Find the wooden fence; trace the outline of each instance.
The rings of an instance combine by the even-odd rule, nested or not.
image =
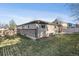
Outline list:
[[[67,28],[69,29],[64,29],[62,32],[62,34],[69,34],[78,33],[79,32],[79,28]]]

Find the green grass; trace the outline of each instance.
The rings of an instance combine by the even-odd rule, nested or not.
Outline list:
[[[3,47],[0,48],[0,55],[5,56],[11,56],[9,55],[14,56],[21,56],[19,55],[24,56],[75,56],[79,55],[79,34],[74,34],[70,35],[57,35],[49,38],[45,38],[34,41],[31,39],[27,38],[23,36],[18,35],[20,36],[16,36],[19,37],[21,42],[14,45],[7,46]]]

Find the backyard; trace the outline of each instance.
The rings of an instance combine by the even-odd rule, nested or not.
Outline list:
[[[34,41],[33,40],[20,35],[18,35],[14,38],[2,38],[4,39],[0,38],[0,56],[75,56],[79,55],[79,34],[70,34],[72,35],[68,34],[70,35],[59,35],[53,36],[49,38],[44,38]]]

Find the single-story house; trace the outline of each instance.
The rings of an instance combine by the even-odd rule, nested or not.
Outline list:
[[[79,32],[79,27],[77,26],[76,25],[76,24],[69,23],[56,19],[54,21],[50,23],[51,22],[48,22],[40,20],[35,20],[24,24],[20,25],[17,26],[17,33],[18,33],[25,36],[33,39],[37,39],[45,37],[49,37],[52,33],[52,35],[55,34],[63,34],[67,33],[65,34],[69,33],[67,34],[71,33],[70,34],[75,32]]]
[[[44,21],[39,20],[35,20],[21,25],[19,25],[17,27],[17,33],[22,34],[20,35],[24,35],[28,37],[33,39],[37,39],[45,37],[49,37],[50,35],[55,33],[55,27],[53,23],[51,23]]]

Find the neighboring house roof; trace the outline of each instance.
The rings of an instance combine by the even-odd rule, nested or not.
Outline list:
[[[71,27],[76,27],[76,24],[68,23],[68,26]]]
[[[56,19],[51,23],[58,24],[66,23],[66,22],[59,20],[60,19]]]
[[[67,24],[69,27],[74,27],[76,25],[74,24],[65,22],[61,20],[57,19],[56,19],[52,22],[48,22],[40,20],[38,20],[30,21],[30,22],[19,25],[17,25],[17,27],[20,26],[30,24],[49,24],[58,26],[62,26],[63,23]]]
[[[0,30],[8,30],[8,28],[0,27]]]
[[[0,25],[0,29],[4,28],[5,29],[9,28],[8,25]]]

